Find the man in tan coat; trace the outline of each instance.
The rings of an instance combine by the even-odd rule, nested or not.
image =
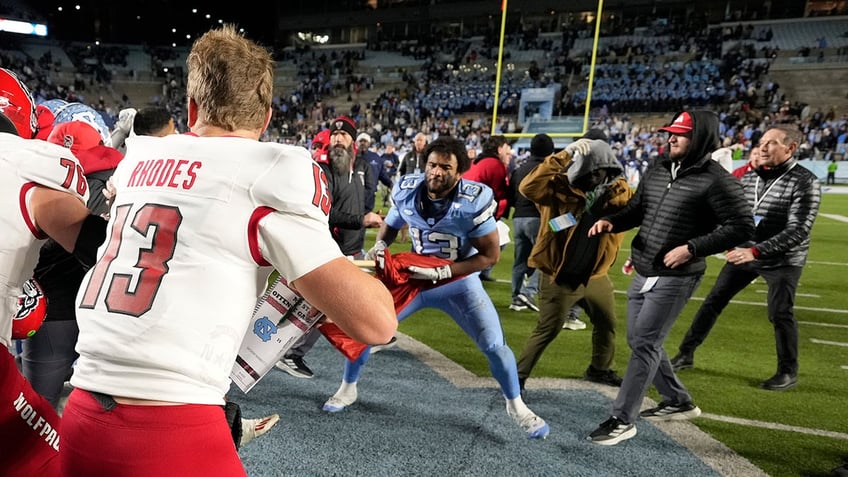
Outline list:
[[[611,368],[614,360],[616,319],[613,286],[607,272],[615,261],[624,234],[606,234],[590,238],[587,232],[596,219],[621,209],[631,197],[632,192],[609,145],[603,140],[580,139],[559,153],[548,157],[524,178],[519,187],[521,193],[536,204],[541,214],[541,227],[528,263],[540,271],[540,316],[537,325],[524,347],[518,360],[519,381],[522,387],[546,348],[559,334],[568,311],[578,302],[583,306],[593,325],[592,339],[593,349],[591,363],[583,376],[587,380],[619,387],[621,379]]]

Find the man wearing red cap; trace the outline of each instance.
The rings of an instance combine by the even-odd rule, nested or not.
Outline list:
[[[689,419],[700,415],[700,409],[694,405],[687,389],[675,374],[663,344],[673,324],[702,279],[706,266],[705,257],[731,248],[749,239],[754,231],[751,209],[745,198],[741,183],[711,159],[711,153],[719,147],[718,117],[708,110],[679,113],[670,125],[659,130],[670,133],[668,155],[647,170],[634,195],[622,210],[599,219],[589,230],[589,237],[604,233],[616,233],[640,227],[632,243],[632,259],[636,272],[627,293],[627,340],[632,352],[621,387],[614,403],[611,417],[590,434],[589,440],[600,445],[613,445],[636,435],[636,418],[657,421]],[[639,412],[643,399],[652,382],[663,398],[658,407]]]

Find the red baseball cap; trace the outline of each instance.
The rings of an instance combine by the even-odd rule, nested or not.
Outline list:
[[[71,121],[54,126],[46,141],[68,148],[80,162],[86,174],[115,168],[123,157],[120,151],[102,144],[102,138],[99,132],[87,122],[81,121]]]
[[[679,115],[678,115],[670,125],[659,129],[659,131],[664,131],[673,134],[678,134],[680,135],[688,133],[692,131],[694,127],[694,122],[692,116],[687,112],[683,112]]]

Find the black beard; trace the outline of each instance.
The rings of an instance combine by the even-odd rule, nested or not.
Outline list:
[[[346,148],[338,146],[331,147],[328,155],[330,162],[335,173],[340,175],[349,174],[351,171],[351,164],[353,156],[352,148]]]

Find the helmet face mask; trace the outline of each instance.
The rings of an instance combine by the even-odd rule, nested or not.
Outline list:
[[[24,83],[20,81],[16,74],[4,68],[0,68],[0,112],[13,123],[19,136],[29,139],[35,137],[38,127],[35,105],[31,93]]]

